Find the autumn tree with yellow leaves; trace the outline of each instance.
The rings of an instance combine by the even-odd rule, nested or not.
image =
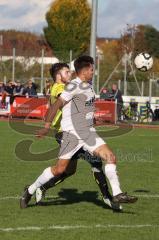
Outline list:
[[[87,0],[55,0],[51,5],[49,10],[46,14],[46,18],[48,26],[44,28],[45,37],[48,43],[53,50],[54,54],[61,60],[68,61],[70,49],[71,51],[72,49],[73,57],[74,58],[87,51],[89,46],[91,26],[91,10]]]

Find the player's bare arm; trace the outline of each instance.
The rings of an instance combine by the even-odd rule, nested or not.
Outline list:
[[[59,97],[54,104],[51,104],[46,114],[45,119],[45,123],[44,128],[43,128],[36,132],[36,136],[40,138],[48,134],[50,128],[53,120],[54,120],[54,118],[56,115],[59,109],[60,110],[61,110],[65,103],[65,101],[60,97]]]

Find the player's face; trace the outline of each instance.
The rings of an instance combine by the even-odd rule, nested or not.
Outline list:
[[[65,67],[64,68],[60,70],[61,81],[64,83],[66,83],[70,81],[71,77],[71,72],[69,68]]]
[[[85,68],[84,73],[86,82],[87,81],[88,81],[92,80],[94,72],[94,68],[92,64],[91,63],[90,67]]]

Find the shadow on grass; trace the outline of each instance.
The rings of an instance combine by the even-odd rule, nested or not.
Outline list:
[[[98,192],[96,191],[88,191],[78,192],[78,189],[61,189],[57,196],[55,197],[45,197],[45,201],[40,202],[38,205],[39,206],[45,206],[68,205],[84,202],[87,202],[92,203],[104,209],[108,209],[112,210],[110,207],[105,204],[102,200],[98,199]],[[129,211],[116,211],[114,212],[129,214],[136,214],[135,212]],[[28,206],[32,207],[36,205],[31,204]]]
[[[134,192],[139,193],[150,193],[150,190],[142,189],[136,189],[138,190],[134,190]]]

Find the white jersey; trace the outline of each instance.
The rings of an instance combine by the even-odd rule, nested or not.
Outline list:
[[[61,94],[61,98],[63,99],[67,102],[65,106],[63,107],[62,112],[62,118],[61,125],[62,131],[72,131],[78,134],[79,131],[85,131],[93,126],[94,110],[95,92],[94,92],[92,87],[89,83],[81,81],[79,78],[75,78],[77,79],[72,80],[66,87],[63,93]]]

